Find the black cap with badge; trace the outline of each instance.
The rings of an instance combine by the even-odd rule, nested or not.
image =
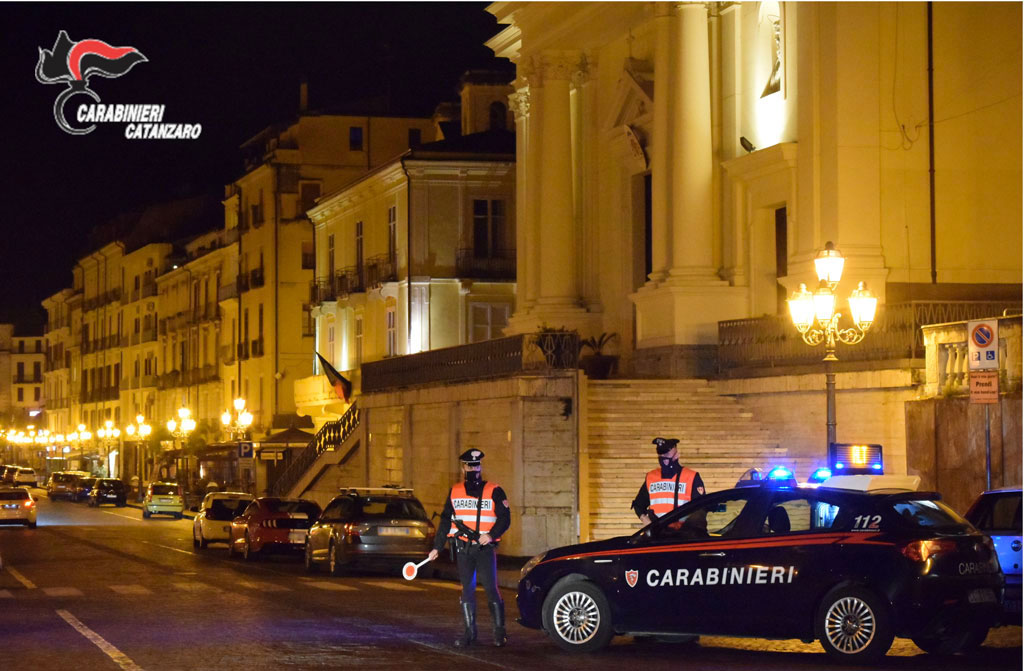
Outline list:
[[[656,446],[657,454],[662,455],[667,453],[677,446],[679,439],[657,437],[651,442]]]
[[[460,461],[471,466],[477,466],[485,456],[483,452],[477,449],[471,449],[466,451],[459,456]]]

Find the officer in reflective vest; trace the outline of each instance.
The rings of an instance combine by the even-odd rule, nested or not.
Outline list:
[[[631,506],[644,525],[686,503],[705,494],[704,485],[700,476],[696,471],[681,466],[678,460],[678,439],[657,437],[652,442],[656,447],[660,465],[647,473],[645,480]]]
[[[495,646],[502,647],[507,643],[504,606],[497,584],[496,561],[496,549],[501,536],[510,526],[510,512],[507,497],[500,486],[483,480],[481,462],[485,455],[481,450],[471,449],[460,455],[465,481],[452,487],[444,508],[429,558],[434,561],[447,540],[455,552],[457,569],[462,586],[461,605],[465,632],[453,643],[457,647],[467,647],[476,640],[476,580],[478,575],[486,593],[493,624],[493,641]]]

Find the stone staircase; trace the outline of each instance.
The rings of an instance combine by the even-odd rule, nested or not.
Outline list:
[[[354,402],[340,419],[324,424],[303,451],[299,453],[269,488],[272,496],[301,497],[316,481],[325,470],[338,464],[352,453],[343,449],[351,442],[358,439],[357,430],[360,424],[361,413],[358,404]]]
[[[589,509],[588,539],[594,540],[629,534],[641,526],[630,507],[647,471],[657,466],[655,447],[650,442],[657,436],[679,439],[680,463],[699,472],[708,491],[731,488],[747,469],[754,467],[764,470],[782,464],[796,471],[798,479],[806,480],[814,465],[813,460],[789,458],[787,449],[762,428],[735,398],[718,395],[706,380],[675,379],[671,380],[590,380],[586,382],[587,465]]]

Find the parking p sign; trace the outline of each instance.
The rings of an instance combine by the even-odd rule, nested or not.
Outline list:
[[[968,348],[969,370],[973,371],[998,369],[999,365],[998,356],[998,320],[986,320],[984,321],[968,321]]]

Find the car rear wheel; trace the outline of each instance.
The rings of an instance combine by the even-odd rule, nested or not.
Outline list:
[[[307,540],[304,552],[304,565],[307,572],[312,573],[316,572],[316,565],[312,553],[312,546],[308,539]]]
[[[990,629],[986,626],[971,626],[960,632],[912,637],[912,641],[925,652],[934,656],[945,656],[952,655],[958,652],[969,652],[980,647],[987,637]]]
[[[343,553],[338,549],[338,545],[332,540],[329,545],[328,560],[328,569],[331,576],[340,576],[344,572],[343,567]]]
[[[36,529],[37,527],[37,523],[35,522],[31,522],[27,524],[27,527],[30,529]]]
[[[229,533],[229,537],[227,541],[227,551],[229,559],[233,558],[235,554],[234,539]]]
[[[193,539],[194,547],[200,549],[206,549],[208,542],[203,536],[201,527],[197,530],[194,526],[193,531]]]
[[[246,561],[256,561],[258,558],[258,552],[253,549],[249,535],[246,532],[243,548],[243,559]]]
[[[613,636],[610,610],[606,597],[596,585],[587,581],[576,581],[557,586],[545,599],[542,616],[544,628],[557,645],[565,650],[573,652],[593,652],[606,646]]]
[[[147,510],[144,509],[142,514],[144,519],[148,519],[151,517],[151,513]]]
[[[840,587],[828,593],[819,607],[815,623],[816,634],[826,652],[834,659],[844,662],[863,664],[883,657],[893,643],[894,635],[890,613],[884,601],[873,593],[865,589],[857,587]]]

